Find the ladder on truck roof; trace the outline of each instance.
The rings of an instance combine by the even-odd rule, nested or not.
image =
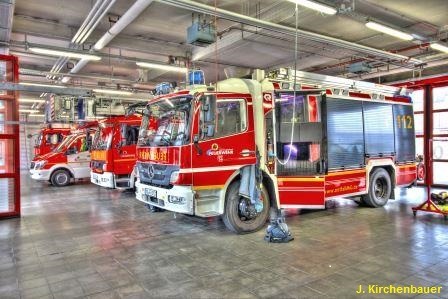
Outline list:
[[[401,88],[362,81],[338,77],[306,72],[300,71],[296,71],[296,80],[298,84],[315,86],[316,88],[335,89],[342,89],[366,93],[375,93],[389,96],[400,95],[404,96],[408,94],[404,93],[405,89]],[[280,69],[268,73],[267,78],[273,80],[280,82],[288,82],[290,83],[294,81],[294,70],[290,69]]]

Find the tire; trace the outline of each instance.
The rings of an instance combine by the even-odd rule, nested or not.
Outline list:
[[[253,219],[247,220],[241,220],[239,213],[239,205],[240,201],[239,190],[240,182],[238,181],[231,184],[228,189],[226,194],[225,203],[225,208],[224,215],[222,216],[224,224],[229,230],[238,234],[244,234],[253,232],[259,230],[264,226],[268,219],[270,208],[270,201],[267,189],[263,186],[261,190],[261,195],[263,199],[263,209],[261,213]]]
[[[71,176],[68,170],[63,169],[59,169],[59,170],[54,171],[51,176],[50,180],[52,184],[53,185],[57,187],[61,187],[69,185],[71,180]]]
[[[392,186],[391,179],[389,173],[385,169],[381,168],[377,168],[371,173],[370,177],[368,194],[362,196],[362,201],[366,206],[375,208],[384,206],[388,201],[391,195],[392,190]]]

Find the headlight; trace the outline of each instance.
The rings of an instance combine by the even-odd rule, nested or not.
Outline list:
[[[38,161],[35,165],[35,169],[38,170],[42,169],[47,163],[47,161]]]
[[[179,171],[173,171],[171,174],[170,178],[170,182],[171,184],[175,184],[178,181],[179,177]]]

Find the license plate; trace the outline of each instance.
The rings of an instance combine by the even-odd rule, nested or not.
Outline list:
[[[153,189],[150,189],[146,188],[145,191],[145,195],[149,196],[150,197],[157,197],[157,191]]]

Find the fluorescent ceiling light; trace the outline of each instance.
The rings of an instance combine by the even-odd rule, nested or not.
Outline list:
[[[338,11],[334,8],[330,6],[325,5],[314,1],[306,0],[289,0],[289,1],[308,8],[314,10],[319,11],[319,12],[331,15],[335,15],[337,12]]]
[[[158,69],[162,70],[180,72],[186,72],[189,70],[185,67],[181,67],[169,65],[160,64],[143,62],[136,62],[137,65],[141,67],[148,68]]]
[[[436,50],[443,52],[448,53],[448,46],[443,45],[439,43],[433,43],[429,45],[431,46],[430,47]]]
[[[40,99],[28,98],[19,98],[19,102],[28,103],[36,103],[34,102],[40,103],[44,103],[45,101],[44,99]]]
[[[46,115],[44,114],[38,114],[34,113],[29,116],[36,116],[43,117]]]
[[[131,95],[134,93],[127,91],[120,90],[106,89],[93,89],[93,92],[105,94],[120,95]]]
[[[62,84],[63,83],[68,83],[70,81],[70,77],[66,77],[68,76],[64,77],[61,79]]]
[[[19,109],[19,112],[26,113],[35,113],[39,112],[39,110],[29,109]]]
[[[31,86],[47,87],[56,88],[66,88],[66,86],[60,85],[43,84],[38,83],[22,82],[21,81],[20,85]]]
[[[79,53],[74,52],[57,50],[41,48],[39,47],[28,47],[31,52],[52,56],[62,56],[80,59],[93,60],[97,61],[102,59],[101,58],[101,57],[96,55]]]
[[[392,36],[405,40],[414,40],[413,36],[409,34],[392,28],[375,22],[370,21],[365,24],[368,28],[369,28],[373,30],[381,32],[386,34]]]

